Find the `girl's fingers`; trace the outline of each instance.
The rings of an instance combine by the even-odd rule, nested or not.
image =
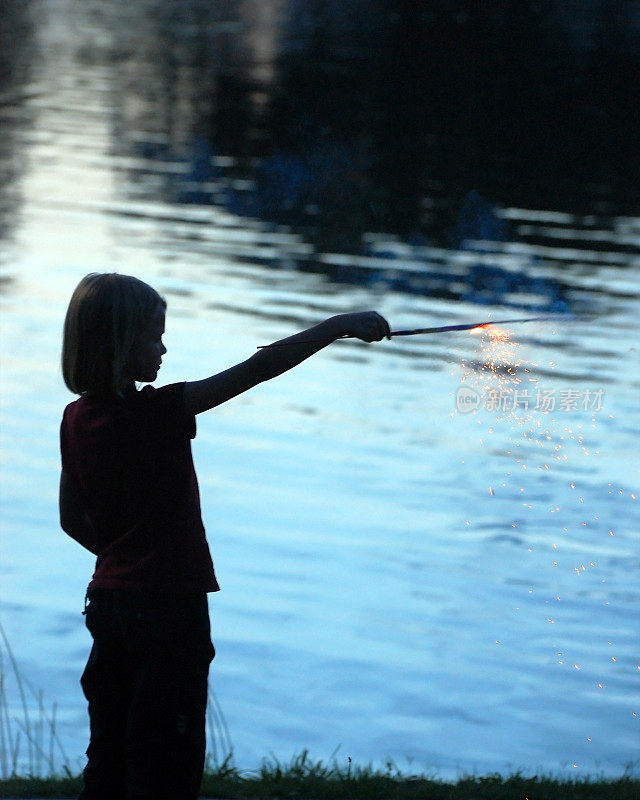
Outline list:
[[[388,322],[383,316],[376,312],[375,313],[377,323],[378,339],[376,340],[380,340],[384,338],[390,339],[391,330]]]
[[[353,334],[362,340],[369,342],[379,341],[385,338],[391,339],[391,332],[389,324],[385,318],[375,311],[363,312],[356,317],[359,319],[359,331]]]
[[[380,315],[380,319],[382,320],[383,326],[383,337],[386,337],[387,339],[391,339],[391,331],[390,326],[388,322],[385,318]]]

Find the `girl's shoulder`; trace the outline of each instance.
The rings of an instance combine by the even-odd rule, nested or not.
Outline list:
[[[169,384],[160,387],[156,387],[149,384],[145,386],[131,395],[134,400],[145,403],[162,402],[166,403],[175,402],[183,399],[185,382]]]
[[[148,385],[124,398],[132,407],[148,413],[167,414],[171,416],[184,416],[184,381],[159,387]]]
[[[165,435],[176,434],[190,438],[194,438],[196,434],[195,417],[187,415],[185,410],[184,393],[185,382],[181,382],[158,387],[148,385],[126,397],[122,401],[122,413],[136,418],[149,429],[155,429]]]
[[[66,426],[137,425],[143,427],[158,425],[170,425],[174,422],[182,423],[187,419],[184,408],[184,382],[157,387],[148,385],[139,390],[133,391],[121,396],[101,396],[85,394],[68,404],[64,410],[62,425]]]
[[[158,387],[146,385],[139,390],[135,390],[122,395],[101,395],[90,393],[84,393],[65,407],[65,414],[69,411],[87,409],[102,409],[106,411],[116,409],[161,403],[168,404],[181,402],[183,399],[185,382],[181,382]]]

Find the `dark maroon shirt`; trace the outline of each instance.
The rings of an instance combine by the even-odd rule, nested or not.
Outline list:
[[[219,590],[201,516],[199,492],[191,451],[191,440],[196,434],[195,417],[186,415],[184,409],[184,382],[157,389],[149,386],[123,397],[104,399],[84,395],[66,407],[61,427],[61,452],[63,468],[76,485],[87,513],[101,544],[90,588],[124,589],[157,592],[207,592]]]

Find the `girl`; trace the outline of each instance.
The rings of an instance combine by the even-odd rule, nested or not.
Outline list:
[[[66,386],[80,397],[65,408],[61,428],[60,522],[63,530],[98,557],[85,602],[86,623],[94,642],[81,682],[89,706],[90,736],[81,800],[110,799],[194,800],[198,795],[205,759],[205,719],[209,665],[213,657],[206,593],[219,590],[202,523],[198,488],[191,452],[191,440],[196,434],[195,415],[224,403],[257,384],[285,372],[345,334],[370,342],[391,336],[388,322],[375,312],[341,314],[277,343],[227,370],[198,381],[137,390],[136,383],[154,382],[166,351],[163,341],[166,302],[153,288],[135,278],[116,274],[90,274],[81,281],[71,298],[64,325],[62,368]]]

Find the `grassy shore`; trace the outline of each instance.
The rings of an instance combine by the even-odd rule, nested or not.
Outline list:
[[[204,776],[201,793],[202,798],[305,800],[640,800],[640,779],[626,775],[616,779],[593,778],[576,780],[544,776],[527,777],[519,773],[505,777],[497,775],[462,777],[453,782],[422,775],[403,774],[392,765],[383,770],[353,766],[350,762],[345,767],[314,762],[304,753],[286,765],[267,760],[257,771],[239,771],[229,760],[220,766],[208,769]],[[0,782],[0,798],[73,798],[77,796],[81,783],[80,776],[37,778],[14,777]]]

